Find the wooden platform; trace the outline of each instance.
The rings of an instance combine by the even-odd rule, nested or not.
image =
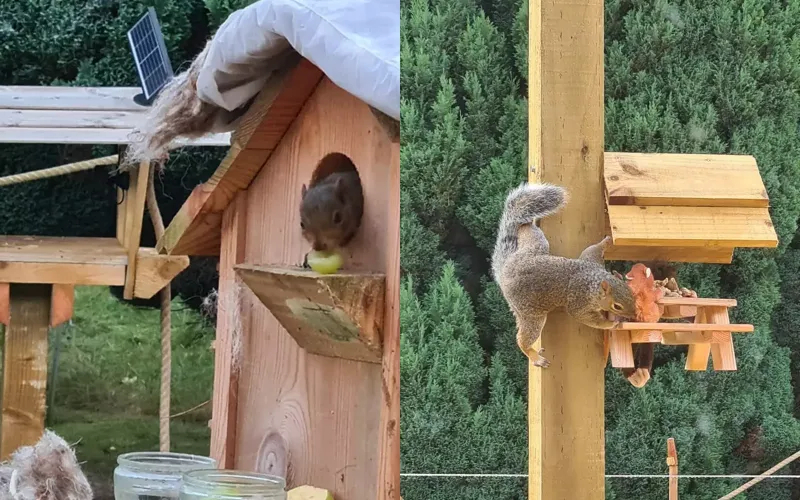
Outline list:
[[[129,258],[126,250],[116,238],[44,237],[18,236],[0,236],[0,283],[125,286]],[[154,249],[140,248],[136,254],[136,272],[134,276],[134,296],[138,298],[150,298],[176,275],[189,265],[188,256],[173,256],[159,255]]]
[[[130,142],[129,136],[135,127],[142,123],[148,108],[134,102],[133,97],[142,91],[137,87],[50,87],[28,86],[0,86],[0,143],[73,144],[126,144]],[[230,133],[212,134],[199,138],[177,140],[175,146],[230,146]]]

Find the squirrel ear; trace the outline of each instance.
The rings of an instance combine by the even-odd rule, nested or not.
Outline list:
[[[307,193],[307,187],[304,183],[302,186],[301,193],[301,199],[304,199]]]
[[[613,270],[612,273],[615,277],[623,281],[624,281],[623,277],[620,273],[615,270]]]
[[[338,177],[336,180],[334,185],[335,193],[342,203],[346,203],[345,196],[345,191],[344,182],[342,177]]]
[[[607,295],[611,292],[610,287],[611,289],[609,282],[606,280],[602,280],[600,284],[601,286],[602,291]]]

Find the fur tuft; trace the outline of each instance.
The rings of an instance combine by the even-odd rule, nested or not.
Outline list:
[[[568,195],[566,190],[559,186],[551,184],[532,184],[524,183],[511,191],[506,198],[504,211],[501,218],[494,251],[492,258],[492,270],[494,278],[497,282],[506,259],[517,250],[518,242],[517,232],[520,226],[535,223],[540,219],[558,212],[568,202]]]

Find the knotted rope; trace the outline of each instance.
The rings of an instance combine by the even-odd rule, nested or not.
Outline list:
[[[5,186],[65,175],[81,171],[90,170],[100,166],[117,164],[119,159],[118,154],[104,157],[72,163],[40,170],[0,177],[0,186]]]
[[[160,291],[161,321],[161,347],[162,351],[161,374],[161,385],[159,411],[159,420],[160,426],[159,431],[160,451],[166,452],[170,451],[170,413],[171,391],[171,287],[169,283]],[[154,185],[155,168],[150,167],[146,161],[141,168],[150,168],[146,194],[146,202],[153,225],[156,238],[160,239],[165,231],[164,223],[158,207]]]

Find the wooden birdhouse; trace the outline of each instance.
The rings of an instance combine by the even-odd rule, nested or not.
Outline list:
[[[398,456],[399,374],[399,139],[390,135],[368,105],[333,83],[313,64],[304,59],[269,80],[233,133],[231,149],[211,179],[196,188],[171,223],[157,247],[166,254],[218,256],[220,273],[211,452],[221,466],[282,475],[290,488],[307,483],[330,490],[338,499],[374,499],[399,471]],[[344,267],[334,274],[322,275],[300,266],[311,247],[302,235],[299,210],[303,183],[308,185],[319,165],[329,165],[332,157],[339,167],[357,170],[364,194],[363,220],[354,240],[343,249]]]
[[[606,152],[604,164],[605,199],[613,245],[606,251],[605,260],[686,262],[730,264],[735,248],[776,248],[779,242],[769,214],[769,200],[755,160],[752,156],[720,155],[621,153]],[[715,370],[736,370],[732,333],[753,332],[753,326],[748,324],[730,324],[728,309],[737,305],[735,300],[708,298],[671,298],[661,298],[662,319],[678,319],[693,318],[694,322],[624,323],[610,333],[610,351],[612,366],[619,368],[634,368],[632,345],[638,343],[660,343],[670,345],[689,345],[686,370],[706,370],[710,354]]]

